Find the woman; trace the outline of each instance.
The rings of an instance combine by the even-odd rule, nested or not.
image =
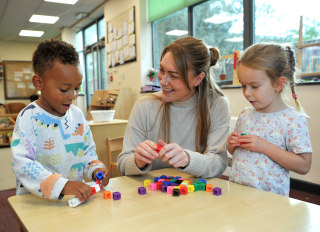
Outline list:
[[[213,48],[209,50],[202,40],[192,37],[185,37],[174,42],[166,47],[162,53],[158,77],[163,91],[138,100],[132,110],[124,138],[124,147],[118,158],[118,168],[123,175],[137,175],[146,173],[151,170],[172,167],[195,176],[205,178],[218,177],[223,173],[227,165],[227,159],[226,142],[229,131],[230,113],[228,102],[210,76],[210,66],[214,66],[219,58],[219,51]],[[157,144],[163,147],[157,151]]]

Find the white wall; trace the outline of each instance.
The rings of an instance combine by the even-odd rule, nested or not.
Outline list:
[[[308,115],[312,117],[308,119],[308,124],[311,140],[313,151],[313,155],[312,166],[310,172],[306,175],[301,175],[291,172],[291,177],[297,179],[303,180],[309,182],[320,184],[320,169],[318,168],[320,165],[320,156],[318,155],[320,152],[320,145],[319,141],[320,133],[320,105],[318,101],[320,98],[320,85],[301,85],[296,87],[296,91],[300,102],[305,109]],[[230,104],[232,117],[237,117],[243,108],[250,105],[243,96],[241,87],[234,89],[223,89],[223,91],[229,100]],[[294,107],[295,107],[294,102],[291,97],[287,97],[288,99],[288,103]]]
[[[113,78],[113,82],[110,82],[110,77],[108,80],[108,89],[112,90],[115,89],[122,89],[131,88],[133,94],[132,98],[135,99],[138,97],[141,90],[141,86],[145,84],[144,83],[145,75],[148,69],[152,67],[152,49],[151,26],[147,21],[147,9],[146,0],[108,0],[104,6],[104,13],[106,24],[120,14],[135,6],[135,22],[136,44],[137,61],[111,68],[107,67],[107,70],[109,74],[108,77],[112,74]],[[131,107],[129,104],[127,107]]]

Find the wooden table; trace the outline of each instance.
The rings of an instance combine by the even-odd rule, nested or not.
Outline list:
[[[165,175],[180,176],[186,178],[190,178],[195,181],[190,175],[181,173],[173,169],[163,169],[151,172],[147,175],[132,177],[119,177],[111,179],[106,189],[121,192],[122,200],[104,200],[102,192],[97,193],[89,201],[74,208],[69,207],[67,201],[70,197],[66,197],[60,201],[50,201],[38,198],[30,194],[10,197],[8,201],[23,225],[30,231],[69,231],[140,231],[153,231],[224,231],[236,232],[245,231],[265,232],[283,231],[294,232],[320,231],[320,206],[305,202],[258,190],[216,178],[207,180],[214,186],[222,188],[222,196],[214,196],[211,192],[199,191],[177,197],[158,191],[147,190],[147,195],[139,195],[136,190],[143,185],[144,179]]]

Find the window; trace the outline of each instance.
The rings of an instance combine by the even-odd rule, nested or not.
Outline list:
[[[314,72],[319,79],[320,75],[320,25],[318,8],[314,4],[314,0],[305,0],[302,5],[301,0],[272,0],[268,1],[262,0],[207,0],[190,6],[160,19],[153,21],[152,25],[153,35],[153,51],[154,67],[159,67],[160,57],[163,48],[176,39],[190,35],[203,39],[209,47],[216,47],[219,49],[221,56],[228,56],[228,59],[220,60],[214,72],[216,73],[227,72],[227,81],[222,81],[216,76],[217,82],[221,84],[229,84],[232,82],[233,64],[232,54],[237,50],[242,50],[254,43],[265,42],[290,43],[296,47],[296,53],[301,52],[302,60],[301,69],[302,73]],[[298,48],[300,15],[303,15],[303,44],[314,44],[317,46],[301,47]],[[179,36],[168,33],[175,30],[183,30],[184,34]],[[311,80],[313,76],[301,79],[305,80]],[[187,24],[192,21],[192,25]]]
[[[104,17],[101,17],[88,26],[77,32],[76,37],[76,48],[79,54],[80,63],[83,69],[84,80],[81,89],[81,93],[86,95],[87,105],[88,106],[90,105],[91,99],[95,91],[101,89],[106,89],[107,87],[106,59],[105,54],[105,22]]]
[[[243,5],[242,0],[226,1],[215,0],[213,1],[207,1],[202,4],[196,5],[193,9],[193,35],[198,38],[202,38],[206,43],[210,47],[215,47],[219,48],[220,54],[223,56],[233,54],[237,50],[243,50]]]
[[[153,51],[154,67],[158,70],[160,63],[160,59],[162,51],[167,45],[180,38],[185,37],[188,33],[188,14],[187,7],[183,9],[163,18],[160,19],[153,22]]]
[[[98,38],[97,31],[97,26],[96,24],[92,24],[92,25],[85,29],[84,32],[84,46],[89,46],[97,42],[98,41],[97,38]]]
[[[319,79],[320,75],[320,29],[319,12],[318,8],[314,6],[314,1],[308,0],[303,1],[303,5],[299,0],[266,1],[260,0],[255,0],[255,25],[254,42],[266,42],[289,43],[295,46],[297,59],[301,57],[300,71],[301,69],[301,81],[313,81]],[[298,43],[299,39],[299,34],[300,16],[303,16],[302,46],[308,44],[306,47],[300,47]],[[299,11],[291,10],[293,9],[299,9]]]

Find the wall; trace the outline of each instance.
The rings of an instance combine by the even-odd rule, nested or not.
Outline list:
[[[306,175],[301,175],[291,172],[291,177],[297,179],[318,184],[320,184],[320,169],[318,168],[320,165],[320,156],[318,155],[320,152],[320,146],[318,142],[320,133],[320,107],[319,103],[316,103],[320,96],[319,85],[301,85],[296,87],[296,91],[300,102],[309,116],[311,116],[308,120],[308,124],[311,141],[313,150],[312,165],[310,172]],[[230,104],[232,117],[237,117],[243,108],[250,105],[246,100],[242,94],[242,88],[238,88],[236,89],[223,89],[223,91],[229,100]],[[291,106],[295,107],[294,102],[291,98],[288,98],[288,102]]]
[[[135,100],[140,96],[141,86],[145,84],[147,70],[152,67],[152,49],[151,26],[147,21],[147,7],[146,0],[110,0],[105,3],[104,8],[104,14],[106,23],[125,11],[135,6],[135,22],[136,44],[136,51],[137,61],[111,68],[107,67],[108,75],[109,78],[112,73],[113,79],[112,83],[108,77],[108,89],[112,90],[115,89],[122,89],[125,91],[130,88],[133,96],[127,101],[126,107],[131,108]]]

